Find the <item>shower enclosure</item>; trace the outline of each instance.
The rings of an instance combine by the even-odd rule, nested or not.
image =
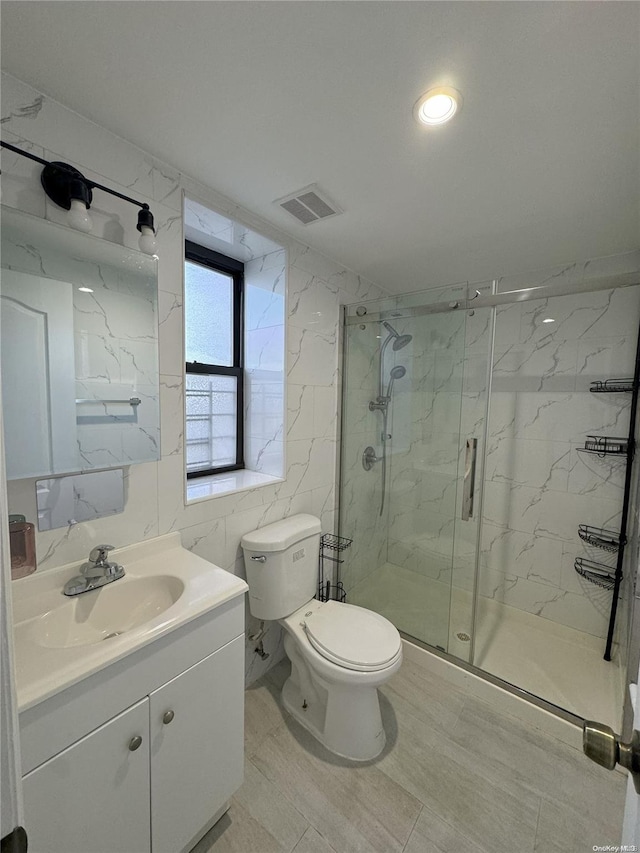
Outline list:
[[[349,306],[345,309],[340,504],[340,533],[354,540],[340,573],[350,603],[376,610],[391,620],[406,637],[481,671],[571,717],[594,717],[619,726],[624,694],[637,545],[636,483],[630,481],[633,445],[629,435],[637,398],[636,354],[640,321],[640,252],[536,276],[466,284]],[[622,533],[623,507],[633,505]],[[611,619],[614,594],[618,612]]]

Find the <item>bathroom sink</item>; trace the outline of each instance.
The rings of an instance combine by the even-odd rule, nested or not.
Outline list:
[[[243,580],[182,547],[180,533],[174,532],[116,550],[113,555],[126,571],[125,576],[99,588],[71,597],[62,594],[65,584],[80,573],[83,561],[35,573],[12,583],[14,641],[18,703],[21,712],[62,691],[191,622],[195,625],[203,615],[245,593],[247,586]]]
[[[39,645],[52,648],[93,645],[117,637],[154,619],[178,601],[184,590],[184,583],[178,577],[162,576],[129,579],[125,574],[125,578],[93,591],[82,594],[70,599],[61,606],[33,620],[30,627],[32,639]]]

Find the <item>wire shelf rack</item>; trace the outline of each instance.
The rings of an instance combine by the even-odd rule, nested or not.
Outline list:
[[[317,599],[323,602],[331,600],[341,602],[345,602],[346,598],[346,592],[342,582],[338,582],[337,584],[331,584],[329,580],[323,585],[321,582],[319,585]]]
[[[329,579],[325,579],[325,560],[341,565],[344,561],[338,555],[345,551],[353,543],[352,539],[331,534],[322,534],[320,541],[319,575],[317,599],[324,602],[331,600],[342,602],[346,601],[346,592],[342,582],[338,580],[334,583]]]
[[[320,540],[321,549],[326,549],[340,552],[343,551],[352,544],[353,540],[345,537],[341,537],[334,534],[324,534]]]
[[[615,582],[615,568],[586,558],[578,557],[573,564],[576,572],[590,582],[605,589],[613,589]]]
[[[615,378],[603,380],[598,380],[591,382],[589,391],[593,393],[621,393],[632,392],[634,388],[634,382],[633,378]]]
[[[578,452],[590,453],[603,457],[609,455],[615,455],[622,456],[627,454],[628,450],[628,438],[624,437],[613,437],[592,435],[588,435],[583,448],[578,448]]]
[[[578,531],[580,539],[593,546],[609,552],[615,552],[619,550],[620,544],[620,536],[618,532],[585,524],[580,524]]]

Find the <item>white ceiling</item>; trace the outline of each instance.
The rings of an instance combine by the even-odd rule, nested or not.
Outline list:
[[[405,2],[157,2],[2,2],[2,67],[9,72],[225,194],[300,239],[391,290],[403,291],[461,280],[476,280],[636,248],[640,243],[640,4],[635,2]],[[304,228],[273,204],[274,200],[316,181],[346,213]],[[449,126],[433,129],[418,127],[411,114],[418,95],[437,84],[453,85],[463,92],[464,108]]]

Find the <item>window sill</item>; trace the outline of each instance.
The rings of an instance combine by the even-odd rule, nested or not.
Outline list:
[[[195,479],[187,480],[186,491],[186,505],[256,488],[283,482],[283,478],[265,474],[247,469],[212,475]]]

